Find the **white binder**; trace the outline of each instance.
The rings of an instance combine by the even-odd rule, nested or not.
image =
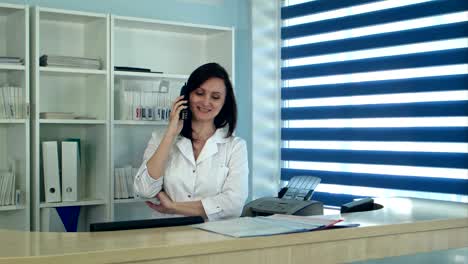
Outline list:
[[[124,169],[124,173],[126,180],[128,195],[129,198],[134,198],[133,182],[133,178],[132,171],[133,173],[132,167],[128,166],[127,165]]]
[[[61,202],[61,191],[59,171],[58,150],[56,141],[43,141],[42,144],[43,171],[44,184],[44,188],[45,198],[46,202]]]
[[[129,197],[127,182],[125,174],[125,169],[123,168],[122,167],[119,171],[119,175],[121,187],[122,192],[121,194],[121,198],[126,199],[130,198]]]
[[[6,189],[9,176],[9,173],[11,172],[5,171],[0,171],[0,206],[5,205],[5,198],[4,198],[6,194]]]
[[[114,197],[117,199],[121,199],[122,197],[121,179],[120,174],[120,168],[116,168],[114,174],[114,184],[115,188]]]
[[[79,201],[79,173],[80,163],[78,146],[78,142],[68,141],[64,141],[61,143],[62,147],[62,201]]]
[[[8,185],[8,189],[6,201],[6,205],[12,205],[16,204],[15,199],[15,195],[16,189],[15,191],[16,185],[16,161],[12,159],[9,159],[9,167],[10,177],[10,181]]]
[[[5,191],[2,204],[5,205],[10,205],[12,201],[11,202],[11,198],[13,179],[13,174],[12,172],[8,172],[7,175],[6,185],[4,191]]]

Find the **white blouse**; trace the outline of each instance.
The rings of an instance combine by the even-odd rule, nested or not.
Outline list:
[[[225,139],[226,129],[220,128],[206,142],[197,160],[195,160],[191,141],[184,137],[178,136],[170,151],[166,167],[162,176],[157,181],[149,175],[146,164],[159,146],[163,136],[154,131],[144,153],[144,160],[136,175],[134,182],[134,188],[137,195],[147,198],[152,198],[163,189],[173,201],[177,202],[201,200],[205,213],[210,221],[220,219],[238,217],[241,213],[248,194],[248,160],[246,144],[242,138],[232,136]]]

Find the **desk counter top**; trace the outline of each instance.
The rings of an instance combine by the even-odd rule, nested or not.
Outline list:
[[[310,257],[317,259],[317,263],[355,261],[382,257],[393,256],[468,246],[468,204],[409,198],[384,198],[375,200],[384,208],[373,211],[345,214],[341,215],[346,221],[360,223],[358,228],[337,229],[263,237],[241,238],[233,238],[192,228],[188,226],[120,231],[89,233],[85,232],[75,233],[32,232],[5,230],[0,230],[0,263],[138,263],[224,263],[310,263]]]

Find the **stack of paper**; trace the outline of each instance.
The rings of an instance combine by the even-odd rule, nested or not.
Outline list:
[[[95,58],[74,57],[68,56],[45,55],[40,56],[40,66],[63,67],[85,68],[88,69],[101,69],[101,63],[99,59]]]
[[[24,89],[19,87],[9,86],[0,87],[0,119],[19,119],[24,117]]]
[[[304,216],[282,215],[277,214],[272,216],[260,217],[244,217],[218,221],[213,221],[195,225],[193,227],[217,233],[234,237],[241,237],[264,236],[279,234],[302,232],[326,229],[334,226],[342,220],[339,215],[335,216]],[[350,224],[342,227],[351,227],[358,226],[358,224]]]
[[[0,170],[0,206],[13,205],[17,204],[16,203],[16,169],[15,162],[14,160],[10,160],[8,170]]]
[[[74,113],[70,112],[41,112],[39,115],[41,119],[73,119],[77,116]]]
[[[96,119],[96,117],[92,116],[84,116],[78,115],[74,113],[70,112],[41,112],[39,115],[41,119]]]
[[[131,166],[127,166],[123,168],[115,168],[114,173],[114,198],[117,199],[125,199],[132,198],[134,197],[133,182],[138,169],[136,168],[132,168]]]
[[[18,57],[12,57],[0,56],[0,64],[16,64],[20,65],[23,64],[23,59],[22,59]]]

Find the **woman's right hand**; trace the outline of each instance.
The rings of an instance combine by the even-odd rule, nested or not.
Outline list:
[[[184,96],[182,95],[175,99],[174,103],[173,103],[170,115],[169,123],[167,129],[167,133],[171,134],[170,135],[175,137],[175,136],[179,135],[183,127],[183,120],[179,120],[180,113],[182,110],[188,108],[187,104],[188,102],[187,100],[183,100]]]

